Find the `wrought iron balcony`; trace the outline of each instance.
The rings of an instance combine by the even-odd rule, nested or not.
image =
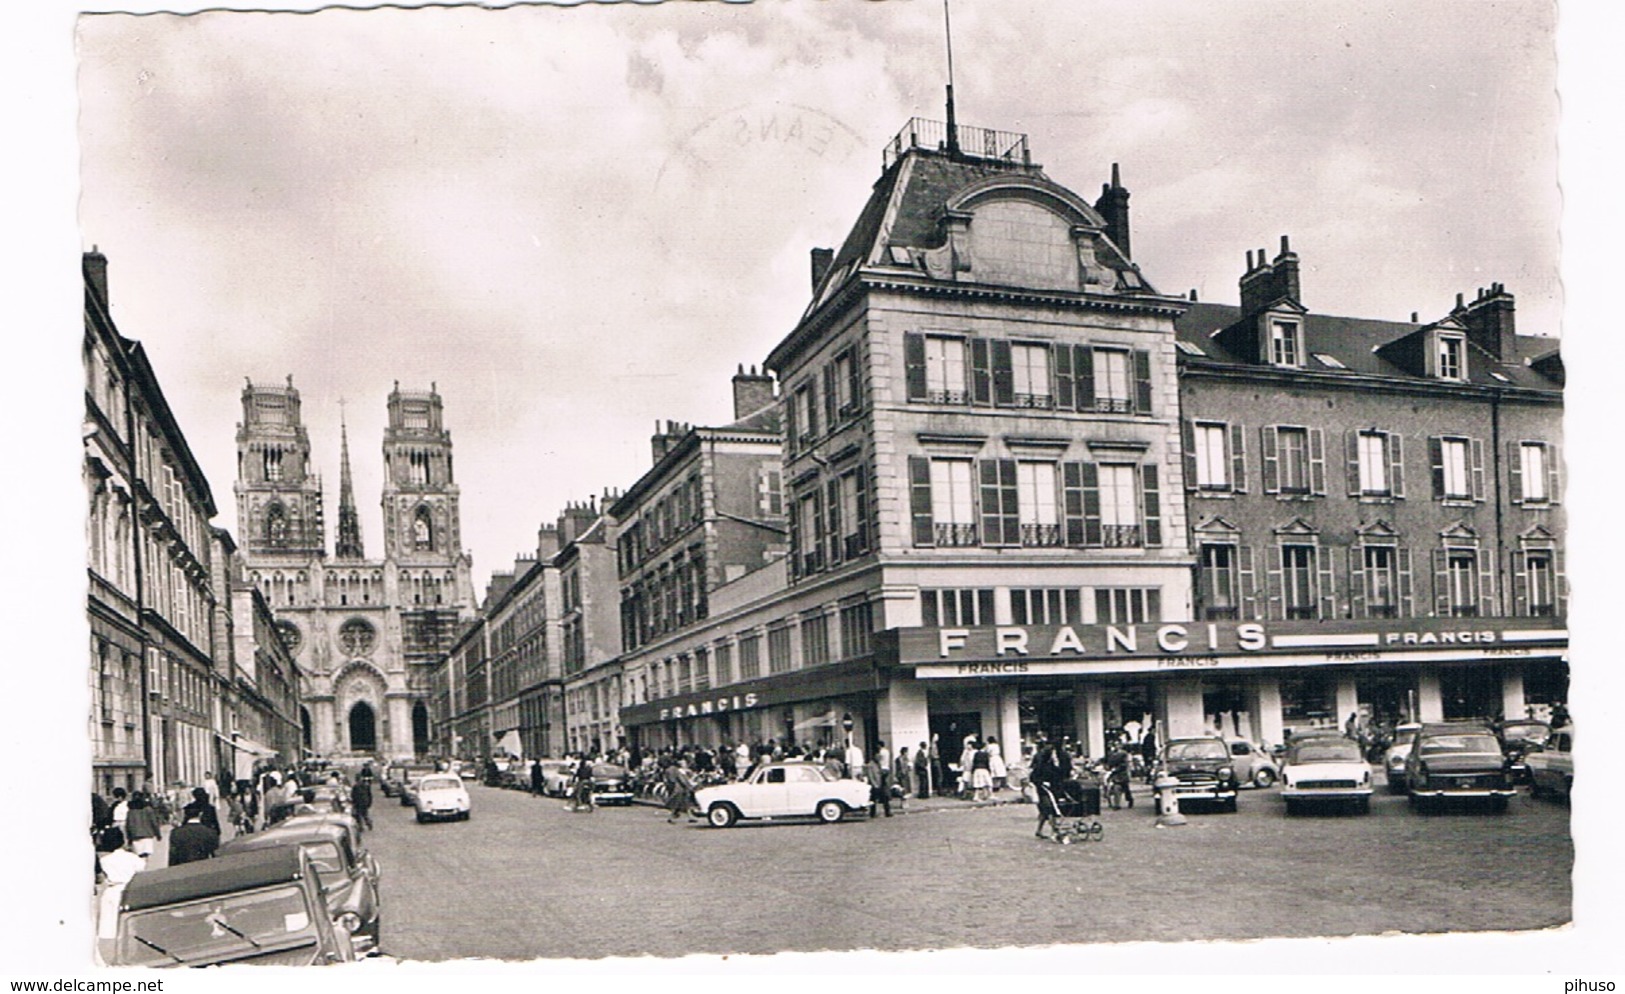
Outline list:
[[[1028,135],[958,124],[954,127],[957,149],[950,149],[948,125],[942,122],[916,117],[910,119],[887,146],[883,156],[883,168],[888,168],[908,151],[916,149],[943,152],[955,151],[962,157],[1031,166]]]

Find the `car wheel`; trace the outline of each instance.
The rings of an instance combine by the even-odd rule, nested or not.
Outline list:
[[[834,800],[826,800],[819,803],[816,810],[817,818],[825,824],[833,824],[841,821],[846,809],[841,802]]]
[[[1299,806],[1296,801],[1289,799],[1285,801],[1285,812],[1288,817],[1293,817],[1299,812]]]
[[[427,821],[426,817],[423,813],[419,812],[416,815],[416,820],[419,824],[423,824]]]
[[[1238,797],[1232,796],[1222,803],[1222,810],[1228,813],[1236,813],[1238,810]]]
[[[713,827],[721,829],[730,827],[737,821],[738,813],[731,805],[724,803],[719,803],[712,806],[707,813],[707,821]]]
[[[1274,784],[1276,777],[1274,771],[1267,768],[1261,768],[1255,772],[1253,779],[1253,784],[1259,788],[1268,788]]]
[[[471,812],[467,811],[461,812],[461,820],[466,821],[470,820]]]
[[[1370,797],[1362,797],[1356,800],[1355,811],[1359,814],[1369,814],[1370,810]]]
[[[1387,782],[1387,789],[1389,793],[1397,795],[1406,793],[1405,784],[1403,779],[1390,776]]]
[[[1412,810],[1421,813],[1427,813],[1430,807],[1426,799],[1413,793],[1409,797],[1409,804]]]
[[[1504,796],[1496,796],[1491,799],[1491,811],[1496,814],[1503,814],[1508,811],[1509,803],[1509,799]]]

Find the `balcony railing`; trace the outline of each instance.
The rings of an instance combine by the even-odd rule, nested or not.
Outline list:
[[[1136,525],[1105,525],[1101,526],[1102,546],[1108,548],[1137,548],[1142,546],[1141,527]]]
[[[1060,525],[1054,524],[1022,523],[1020,527],[1022,547],[1053,547],[1062,545]]]
[[[956,124],[954,131],[958,154],[966,157],[1007,162],[1012,164],[1031,165],[1028,136],[1024,134]],[[943,122],[916,117],[910,119],[885,149],[882,168],[888,168],[910,150],[949,151],[948,126]]]
[[[974,524],[954,523],[935,523],[933,527],[934,537],[934,544],[938,547],[965,547],[977,545],[976,528]]]

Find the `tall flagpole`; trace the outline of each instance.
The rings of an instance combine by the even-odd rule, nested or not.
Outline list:
[[[957,133],[955,107],[953,93],[953,72],[951,34],[950,0],[944,0],[945,35],[947,50],[947,68],[948,80],[946,90],[946,145],[950,154],[957,154],[960,150]]]

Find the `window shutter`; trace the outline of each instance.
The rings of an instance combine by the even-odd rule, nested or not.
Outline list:
[[[1510,553],[1513,584],[1513,615],[1519,617],[1527,616],[1529,611],[1529,588],[1527,566],[1527,553],[1523,551],[1514,551]]]
[[[1085,545],[1084,526],[1083,462],[1067,462],[1062,465],[1063,491],[1063,513],[1064,543],[1070,547],[1081,547]]]
[[[1184,462],[1185,490],[1194,491],[1198,489],[1197,459],[1195,449],[1196,443],[1195,426],[1191,419],[1182,419],[1182,441],[1184,449]]]
[[[986,545],[1003,545],[1000,510],[1000,499],[998,473],[998,460],[985,459],[977,461],[980,484],[980,529],[982,543]]]
[[[1450,616],[1450,602],[1447,552],[1442,549],[1433,549],[1432,553],[1434,580],[1434,612],[1436,616],[1442,618]]]
[[[1276,426],[1268,425],[1260,428],[1261,434],[1262,485],[1264,493],[1271,494],[1279,493],[1279,475],[1278,432]]]
[[[1160,547],[1162,543],[1160,501],[1158,473],[1158,466],[1152,462],[1141,466],[1143,510],[1143,526],[1144,546],[1149,547]]]
[[[1388,433],[1385,439],[1389,463],[1389,480],[1390,492],[1394,498],[1404,498],[1404,471],[1403,436],[1397,433]]]
[[[1563,550],[1553,547],[1552,555],[1557,616],[1566,618],[1567,612],[1568,589],[1567,585]]]
[[[1339,617],[1335,587],[1335,572],[1333,550],[1328,547],[1320,547],[1316,550],[1319,579],[1319,590],[1320,616],[1322,620],[1335,619]]]
[[[1484,446],[1481,440],[1475,438],[1469,440],[1471,468],[1471,480],[1472,496],[1475,501],[1482,502],[1486,499]]]
[[[1018,484],[1015,459],[999,460],[1000,487],[1002,502],[1002,513],[1004,530],[1003,539],[1005,545],[1021,545]]]
[[[1073,348],[1067,344],[1058,344],[1052,349],[1055,381],[1055,399],[1057,410],[1072,410],[1076,407],[1073,374],[1072,370]]]
[[[848,392],[854,415],[865,409],[863,393],[863,373],[866,368],[867,346],[859,343],[851,349],[848,367]]]
[[[1347,549],[1349,569],[1348,597],[1352,616],[1356,618],[1363,618],[1367,616],[1366,585],[1364,565],[1363,546],[1355,544]]]
[[[1011,343],[1005,339],[992,339],[991,343],[992,369],[995,405],[1010,406],[1014,404],[1014,387]]]
[[[1510,502],[1514,504],[1522,504],[1524,499],[1521,458],[1521,444],[1515,441],[1508,443],[1508,454],[1507,461],[1509,477]]]
[[[799,437],[797,407],[793,394],[786,398],[785,410],[786,424],[785,441],[788,448],[793,452],[799,448],[798,441]],[[656,529],[651,528],[649,533],[654,534]]]
[[[828,563],[832,568],[843,560],[840,485],[838,478],[830,478],[826,488],[826,542]]]
[[[869,551],[870,534],[868,496],[868,473],[867,466],[860,464],[854,472],[854,479],[856,494],[855,500],[857,520],[851,523],[853,532],[856,538],[856,547],[852,555],[863,555]]]
[[[1093,411],[1095,407],[1095,396],[1093,370],[1093,349],[1086,345],[1074,346],[1073,368],[1075,381],[1075,397],[1076,409],[1080,411]]]
[[[1326,474],[1324,436],[1323,430],[1319,428],[1309,428],[1308,438],[1310,469],[1310,488],[1313,495],[1326,496]]]
[[[795,497],[791,494],[788,517],[790,545],[789,577],[793,580],[799,576],[803,549],[802,544],[805,538],[801,533],[801,515],[799,505]]]
[[[934,546],[930,461],[926,456],[909,456],[909,464],[913,545],[921,547]]]
[[[825,567],[824,556],[825,537],[823,533],[826,525],[825,512],[822,492],[815,484],[812,492],[813,504],[812,524],[815,534],[808,537],[807,545],[810,559],[809,567],[810,571],[820,571]]]
[[[1550,504],[1559,504],[1561,492],[1561,454],[1559,446],[1549,443],[1544,446],[1548,481],[1547,499]]]
[[[1263,620],[1259,609],[1257,583],[1254,561],[1253,550],[1250,546],[1237,546],[1237,555],[1240,591],[1239,590],[1242,619]]]
[[[823,374],[823,383],[825,418],[825,430],[830,432],[839,421],[840,415],[837,406],[836,373],[835,363],[831,362],[824,367]]]
[[[1266,614],[1273,619],[1285,619],[1284,580],[1284,547],[1277,543],[1268,550],[1267,591]]]
[[[989,343],[986,338],[973,338],[969,341],[971,360],[971,402],[976,405],[988,406],[993,403],[990,368]]]
[[[1446,491],[1446,484],[1443,460],[1442,438],[1438,436],[1429,436],[1428,442],[1433,494],[1434,499],[1442,499],[1447,496]]]
[[[1500,613],[1498,608],[1495,585],[1496,574],[1494,557],[1481,548],[1477,553],[1476,564],[1479,571],[1479,612],[1481,617],[1495,617]]]
[[[1246,436],[1242,424],[1231,424],[1229,430],[1231,447],[1232,477],[1230,483],[1232,491],[1236,493],[1247,493]]]
[[[907,399],[912,401],[925,400],[927,391],[925,348],[924,336],[916,333],[908,333],[904,335],[905,355],[905,375]]]
[[[1349,496],[1359,497],[1362,492],[1360,466],[1359,445],[1360,431],[1356,429],[1351,429],[1346,432],[1347,486]]]
[[[1153,397],[1149,350],[1133,350],[1133,356],[1135,383],[1135,414],[1151,414]]]
[[[1413,574],[1410,549],[1400,546],[1396,551],[1396,561],[1398,577],[1399,608],[1401,617],[1415,617]]]
[[[1097,465],[1091,462],[1080,463],[1083,488],[1084,545],[1097,548],[1103,544],[1100,499]]]

